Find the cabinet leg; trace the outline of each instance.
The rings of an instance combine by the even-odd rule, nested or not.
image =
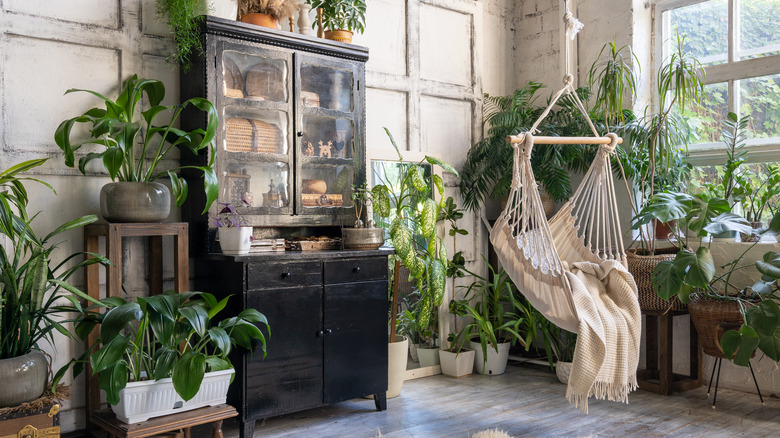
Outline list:
[[[255,420],[251,419],[252,420],[245,420],[241,422],[241,426],[240,431],[239,438],[252,438],[254,434]]]
[[[374,398],[376,409],[379,411],[383,411],[387,409],[387,405],[386,392],[381,392],[383,393],[378,393],[374,394]]]
[[[219,420],[212,423],[212,438],[223,438],[222,426],[223,420]]]

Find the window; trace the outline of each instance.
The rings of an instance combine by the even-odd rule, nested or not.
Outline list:
[[[685,37],[685,49],[693,53],[705,67],[707,100],[699,106],[688,109],[684,115],[691,130],[689,142],[690,160],[693,165],[709,165],[722,164],[725,160],[721,140],[722,122],[728,112],[751,116],[748,162],[780,161],[780,32],[776,31],[780,12],[780,0],[670,0],[657,2],[655,13],[656,32],[661,38],[657,43],[657,59],[665,59],[677,32]]]

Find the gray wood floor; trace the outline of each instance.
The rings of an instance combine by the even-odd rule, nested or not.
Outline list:
[[[472,376],[467,378],[455,379],[439,375],[405,382],[401,396],[388,401],[388,411],[375,412],[373,400],[355,400],[271,419],[257,423],[255,437],[326,437],[373,438],[380,435],[385,438],[420,437],[469,437],[476,432],[490,428],[502,429],[514,437],[561,436],[650,437],[662,436],[751,437],[780,437],[780,399],[765,396],[766,406],[762,406],[757,395],[719,389],[717,409],[713,410],[706,394],[706,386],[686,393],[666,397],[643,391],[632,392],[629,405],[603,401],[590,401],[590,414],[586,416],[569,405],[565,399],[565,386],[557,382],[554,375],[536,366],[509,364],[506,374],[499,376]],[[236,426],[228,423],[224,429],[226,438],[238,437]]]

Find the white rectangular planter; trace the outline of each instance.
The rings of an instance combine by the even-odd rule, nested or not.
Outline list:
[[[463,349],[459,354],[444,350],[439,350],[442,373],[443,375],[459,378],[469,376],[471,375],[474,367],[475,350],[467,350]]]
[[[120,421],[127,423],[138,423],[152,418],[190,410],[206,406],[213,406],[225,403],[228,389],[234,369],[206,373],[200,388],[194,398],[185,402],[176,392],[173,386],[171,377],[155,381],[151,380],[136,382],[129,382],[125,388],[120,391],[120,401],[116,406],[112,406],[112,410]]]

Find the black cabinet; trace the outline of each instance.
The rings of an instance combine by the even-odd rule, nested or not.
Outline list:
[[[233,355],[233,363],[236,368],[236,377],[229,394],[229,402],[238,408],[242,426],[241,437],[251,437],[256,420],[368,395],[374,395],[377,409],[386,409],[385,392],[387,388],[387,293],[388,284],[387,251],[324,251],[243,256],[210,256],[195,259],[196,289],[208,291],[219,296],[234,295],[229,305],[232,312],[236,313],[246,308],[255,308],[265,314],[271,328],[271,336],[267,344],[268,357],[264,360],[260,352]]]
[[[365,66],[368,56],[367,48],[206,16],[202,26],[202,43],[205,51],[181,77],[181,99],[206,96],[219,111],[215,153],[195,155],[182,152],[183,164],[201,164],[213,158],[219,187],[218,202],[234,204],[248,225],[257,227],[336,226],[355,216],[351,196],[351,185],[365,183]],[[201,214],[205,203],[200,176],[184,171],[190,187],[190,198],[182,210],[183,219],[190,223],[192,250],[201,254],[211,251],[208,236],[208,218],[218,213],[221,207],[215,203],[205,216]],[[181,124],[188,129],[205,128],[202,112],[184,111]],[[242,199],[249,201],[249,206],[243,206]]]

